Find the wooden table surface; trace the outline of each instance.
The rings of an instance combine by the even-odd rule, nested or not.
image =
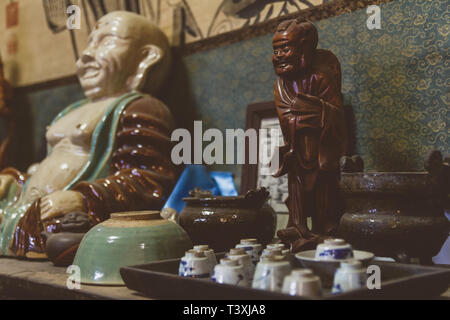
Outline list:
[[[0,298],[7,299],[81,299],[101,299],[142,300],[149,299],[136,292],[130,290],[124,286],[91,286],[82,284],[80,289],[69,290],[66,284],[69,276],[66,272],[66,268],[55,267],[51,262],[47,261],[40,262],[19,260],[10,258],[0,258]]]
[[[128,300],[148,300],[148,298],[123,286],[91,286],[82,284],[80,289],[69,290],[66,284],[69,276],[65,268],[55,267],[50,261],[28,261],[9,258],[0,258],[0,299],[69,299],[78,300],[105,299]],[[444,299],[450,299],[450,288],[439,298]]]

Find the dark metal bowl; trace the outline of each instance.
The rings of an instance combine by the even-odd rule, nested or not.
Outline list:
[[[345,202],[345,213],[342,218],[339,229],[340,236],[356,248],[373,252],[378,256],[392,257],[398,260],[406,260],[410,257],[417,257],[426,262],[430,262],[432,257],[438,253],[442,245],[449,235],[449,223],[444,213],[448,203],[447,192],[438,179],[425,172],[415,173],[342,173],[341,188]]]

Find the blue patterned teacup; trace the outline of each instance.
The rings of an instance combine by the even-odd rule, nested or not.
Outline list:
[[[288,275],[291,271],[291,267],[290,263],[285,256],[277,255],[269,255],[263,257],[261,261],[257,265],[255,273],[252,284],[252,288],[257,289],[280,292],[282,288],[284,277]]]
[[[193,249],[194,251],[203,252],[206,257],[210,263],[210,273],[212,276],[214,268],[217,263],[217,261],[215,253],[213,249],[209,248],[209,245],[195,245]]]
[[[257,242],[257,239],[242,239],[239,244],[236,245],[236,248],[242,248],[249,254],[254,265],[255,267],[258,262],[260,258],[262,250],[263,250],[262,245]]]
[[[362,265],[360,261],[353,260],[351,261],[341,262],[340,267],[336,272],[334,278],[332,293],[335,294],[345,292],[356,289],[366,287],[367,277],[366,269]]]
[[[328,260],[326,261],[335,260],[345,260],[353,258],[353,251],[351,245],[346,243],[344,239],[326,239],[323,243],[318,245],[315,254],[315,258],[318,260]]]
[[[186,277],[206,279],[209,279],[211,275],[211,269],[210,262],[202,251],[190,250],[186,252],[185,256],[181,258],[179,269],[179,276]]]
[[[320,278],[318,276],[314,275],[311,269],[296,269],[292,270],[291,274],[285,277],[283,283],[282,292],[293,296],[320,297],[322,294],[322,287]]]
[[[228,284],[240,286],[249,287],[250,283],[248,278],[248,274],[243,265],[238,263],[240,261],[226,258],[220,260],[220,264],[216,265],[214,269],[214,272],[212,277],[212,281],[217,283],[224,284]]]

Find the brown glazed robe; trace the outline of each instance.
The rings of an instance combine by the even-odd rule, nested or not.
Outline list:
[[[347,139],[344,114],[342,105],[340,65],[337,59],[330,51],[322,50],[316,50],[315,58],[311,66],[296,79],[297,88],[294,88],[293,82],[285,78],[278,78],[275,84],[274,93],[276,108],[284,138],[285,146],[280,148],[280,169],[274,176],[288,174],[289,196],[286,202],[290,213],[287,229],[279,233],[280,238],[286,243],[293,242],[299,238],[307,239],[313,237],[310,233],[306,224],[306,217],[311,216],[313,227],[311,231],[315,234],[331,234],[336,228],[340,219],[338,211],[339,173],[339,158],[346,153]],[[310,109],[317,109],[318,113],[304,112],[306,107]],[[313,97],[303,97],[302,93]],[[304,241],[296,245],[305,245]]]
[[[71,189],[80,192],[84,198],[84,211],[88,213],[92,224],[97,224],[109,218],[110,213],[124,211],[147,210],[159,210],[163,206],[165,196],[167,196],[176,180],[177,171],[170,160],[170,135],[174,127],[174,121],[168,108],[157,99],[147,96],[133,102],[122,112],[117,133],[115,148],[111,163],[110,176],[91,182],[80,182]],[[39,199],[29,209],[19,223],[11,247],[16,256],[24,256],[31,251],[34,256],[44,256],[45,252],[44,240],[40,234],[43,230],[50,232],[60,232],[60,227],[58,219],[43,222],[40,220]],[[15,172],[17,179],[21,178],[23,183],[24,176]],[[14,170],[9,169],[1,173],[14,173]]]

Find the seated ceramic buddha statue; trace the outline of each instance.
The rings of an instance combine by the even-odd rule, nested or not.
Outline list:
[[[31,176],[10,168],[2,171],[0,177],[0,215],[1,219],[0,238],[0,255],[34,258],[46,258],[45,245],[41,232],[58,232],[63,217],[74,212],[86,212],[92,226],[107,219],[112,212],[139,210],[156,210],[161,208],[165,198],[176,178],[176,171],[170,160],[170,134],[174,126],[172,115],[164,104],[150,95],[159,89],[170,69],[170,48],[167,38],[161,31],[142,16],[126,12],[113,12],[100,19],[88,38],[88,46],[76,64],[77,74],[87,99],[76,103],[63,110],[48,127],[46,134],[48,149],[47,157],[35,167]]]

